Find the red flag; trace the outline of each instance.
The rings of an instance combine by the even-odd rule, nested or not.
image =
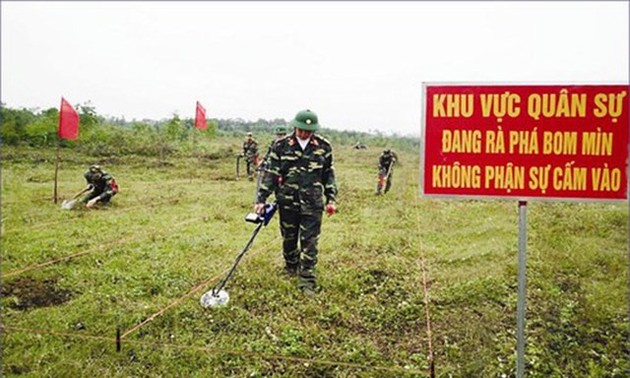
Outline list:
[[[195,126],[198,129],[203,130],[207,129],[206,112],[205,108],[197,101],[196,105],[196,109]]]
[[[79,120],[79,116],[75,109],[62,97],[61,105],[59,115],[59,123],[58,134],[59,138],[75,140],[78,136]]]

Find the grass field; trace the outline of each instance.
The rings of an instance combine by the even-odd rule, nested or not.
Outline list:
[[[2,176],[2,373],[6,377],[430,377],[429,359],[433,355],[436,377],[515,377],[517,273],[517,201],[507,200],[439,200],[419,197],[419,152],[398,151],[402,164],[395,169],[392,189],[386,196],[374,196],[377,158],[382,149],[357,150],[334,145],[339,190],[337,215],[324,217],[318,268],[320,290],[314,299],[301,296],[296,281],[282,276],[281,240],[276,218],[263,229],[227,286],[231,299],[228,307],[203,309],[198,298],[223,277],[255,228],[243,218],[252,208],[255,182],[234,179],[235,158],[227,153],[196,157],[170,157],[166,162],[135,156],[95,159],[64,150],[59,178],[61,198],[69,198],[85,186],[82,175],[88,164],[98,161],[116,177],[121,189],[110,208],[63,210],[52,201],[55,150],[3,149]],[[571,203],[533,202],[528,205],[528,267],[526,371],[528,377],[628,377],[628,203]],[[216,151],[238,151],[239,140],[218,140]],[[116,351],[116,329],[121,335],[121,352]]]

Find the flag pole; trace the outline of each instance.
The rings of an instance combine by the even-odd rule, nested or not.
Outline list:
[[[56,158],[55,169],[54,190],[53,199],[56,204],[58,200],[58,174],[60,162],[60,155],[61,139],[69,139],[74,140],[78,138],[79,116],[75,109],[67,102],[62,95],[59,113],[59,124],[57,134],[57,141]]]
[[[56,156],[55,172],[54,185],[54,190],[53,199],[55,204],[57,204],[58,200],[58,172],[60,160],[60,139],[58,135],[57,139]]]
[[[196,137],[197,129],[194,124],[192,130],[192,156],[193,158],[197,156],[196,151]]]

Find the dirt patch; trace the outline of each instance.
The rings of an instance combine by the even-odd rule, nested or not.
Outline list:
[[[6,306],[20,310],[26,310],[32,308],[54,306],[59,305],[68,301],[73,298],[73,292],[69,290],[60,288],[58,285],[59,278],[55,277],[42,280],[38,280],[28,277],[21,277],[14,281],[2,283],[0,290],[2,297],[7,299]]]
[[[26,374],[30,372],[30,370],[28,367],[11,364],[11,365],[8,366],[8,371],[12,374],[19,375]]]

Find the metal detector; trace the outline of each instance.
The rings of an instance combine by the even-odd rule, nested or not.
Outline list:
[[[245,217],[245,221],[258,224],[248,242],[242,251],[237,256],[233,265],[228,272],[225,278],[222,280],[210,290],[203,294],[200,300],[201,306],[205,308],[212,307],[217,307],[227,305],[229,298],[228,292],[223,289],[227,282],[231,277],[240,261],[251,246],[254,240],[262,227],[267,225],[273,216],[277,208],[276,202],[272,204],[266,204],[262,215],[254,213],[250,213]]]
[[[69,200],[64,200],[61,205],[61,208],[67,210],[71,210],[76,205],[77,199],[79,196],[88,191],[92,189],[94,187],[91,185],[89,185],[81,191],[76,194]]]
[[[384,182],[384,187],[383,189],[386,194],[387,191],[387,186],[388,186],[392,168],[394,163],[394,161],[391,161],[388,167]]]

